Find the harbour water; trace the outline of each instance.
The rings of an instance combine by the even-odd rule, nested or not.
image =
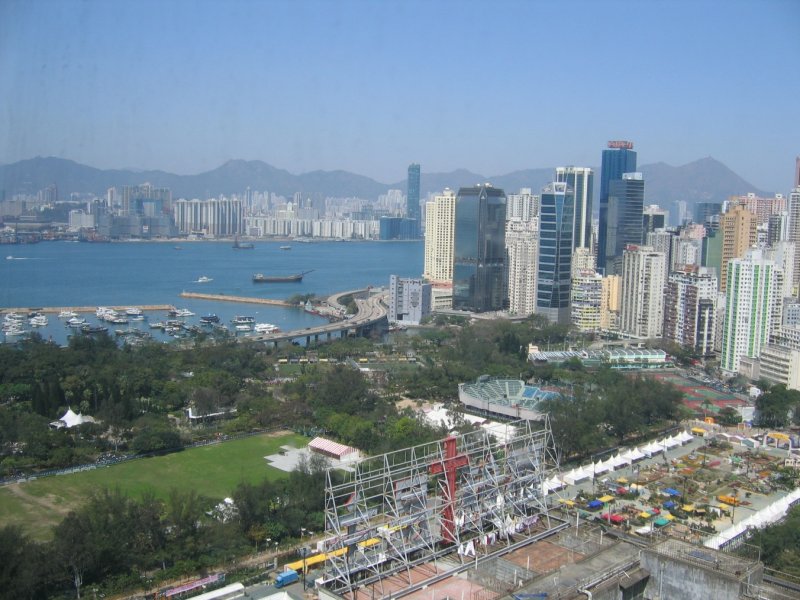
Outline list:
[[[319,242],[312,243],[256,242],[253,249],[234,249],[231,243],[215,242],[146,243],[142,242],[100,244],[61,242],[43,242],[38,244],[3,246],[5,256],[0,259],[0,307],[30,307],[173,305],[197,313],[186,322],[197,323],[202,315],[214,313],[226,324],[236,315],[251,315],[259,322],[273,323],[285,331],[304,328],[320,323],[321,318],[298,309],[264,305],[240,304],[180,298],[181,292],[186,291],[284,300],[295,294],[312,294],[322,297],[338,292],[373,286],[387,286],[391,274],[407,277],[419,277],[423,266],[423,242]],[[72,331],[55,315],[50,315],[48,326],[36,329],[45,338],[63,345]],[[252,283],[253,274],[288,275],[309,271],[300,283]],[[162,321],[168,316],[162,311],[147,315],[150,321]],[[19,338],[0,336],[1,341],[15,341]],[[85,316],[89,323],[96,324],[92,313]],[[147,323],[136,326],[146,330]],[[212,281],[199,282],[202,277]]]

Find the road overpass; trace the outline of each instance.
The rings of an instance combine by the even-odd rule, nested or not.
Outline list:
[[[387,309],[384,303],[385,293],[371,294],[369,288],[338,293],[329,297],[328,302],[331,306],[345,308],[341,303],[341,299],[351,295],[358,309],[357,313],[348,319],[293,331],[254,335],[241,339],[249,341],[257,341],[277,348],[281,342],[290,342],[305,339],[306,346],[320,341],[329,341],[337,337],[341,338],[350,335],[362,335],[376,328],[383,328],[388,326]]]

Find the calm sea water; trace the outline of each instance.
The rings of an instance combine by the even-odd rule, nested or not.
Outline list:
[[[322,296],[368,286],[387,286],[391,273],[406,277],[420,276],[423,266],[423,242],[329,242],[311,243],[257,242],[252,250],[235,250],[230,243],[195,242],[189,243],[125,243],[95,244],[60,242],[43,242],[35,245],[3,246],[4,256],[0,257],[0,307],[43,307],[168,304],[188,308],[197,315],[186,320],[196,323],[202,314],[217,313],[224,323],[237,314],[253,315],[258,322],[274,323],[284,330],[300,329],[319,323],[321,318],[293,309],[248,304],[226,303],[180,298],[182,291],[282,299],[298,293]],[[55,315],[49,315],[49,326],[37,330],[45,337],[64,344],[69,331]],[[252,283],[253,273],[269,275],[287,275],[310,270],[301,283]],[[148,314],[149,320],[162,320],[167,317],[162,311]],[[212,282],[197,283],[201,276],[210,277]],[[91,323],[96,321],[92,315],[85,315]],[[281,250],[284,245],[292,246],[290,250]]]

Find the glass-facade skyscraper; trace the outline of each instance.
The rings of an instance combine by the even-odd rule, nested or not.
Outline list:
[[[408,168],[407,191],[407,200],[406,215],[408,219],[414,219],[416,223],[412,237],[415,239],[420,237],[420,224],[421,218],[420,195],[420,165],[416,163],[412,163]]]
[[[609,190],[606,210],[607,222],[604,252],[606,274],[621,274],[623,251],[628,244],[639,245],[643,243],[643,224],[644,182],[641,173],[624,173],[620,179],[616,179],[609,182]]]
[[[540,195],[540,238],[536,312],[547,316],[550,321],[560,324],[569,325],[571,321],[570,306],[571,278],[571,263],[573,243],[575,198],[573,189],[563,182],[554,182],[544,187]]]
[[[604,271],[606,267],[606,254],[608,229],[610,225],[608,213],[608,201],[611,181],[622,180],[623,174],[636,172],[637,155],[633,148],[633,143],[628,141],[610,141],[602,154],[600,189],[600,195],[597,268]],[[638,218],[641,220],[641,213]]]
[[[487,185],[460,188],[456,199],[455,212],[453,273],[453,308],[478,312],[501,310],[507,306],[507,292],[505,252],[506,198],[504,190]]]
[[[556,168],[556,182],[566,183],[568,187],[572,189],[574,194],[574,213],[573,248],[591,248],[592,205],[594,172],[590,168],[569,166]]]

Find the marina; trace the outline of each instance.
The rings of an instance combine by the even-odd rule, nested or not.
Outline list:
[[[47,242],[15,248],[14,256],[25,260],[0,260],[0,314],[13,311],[26,316],[25,322],[10,335],[0,334],[0,342],[15,343],[29,335],[37,334],[60,345],[66,345],[71,335],[80,335],[80,325],[108,326],[110,335],[132,328],[152,334],[154,340],[166,341],[195,334],[182,328],[171,327],[174,337],[160,328],[151,329],[150,324],[176,319],[168,311],[182,309],[196,314],[182,318],[187,327],[198,327],[207,335],[224,334],[222,326],[233,336],[230,320],[238,314],[252,315],[257,323],[273,324],[279,332],[304,331],[328,324],[329,316],[310,307],[303,311],[291,297],[298,295],[324,298],[342,290],[386,285],[391,274],[406,277],[415,276],[422,261],[423,245],[414,243],[346,243],[336,242],[294,243],[290,252],[280,252],[281,242],[263,241],[247,252],[237,252],[230,244],[201,242],[181,244],[181,251],[175,251],[175,243],[117,242],[106,244],[86,244],[63,242]],[[252,274],[263,270],[268,275],[300,273],[312,267],[315,273],[299,282],[261,284],[252,282]],[[127,324],[99,321],[94,313],[100,305],[119,313],[117,318],[129,320]],[[28,323],[27,315],[35,311],[49,317],[48,325],[35,328]],[[201,316],[216,315],[218,328],[202,323]],[[258,333],[272,337],[279,334],[263,326]],[[82,321],[69,328],[66,321],[73,317]],[[128,308],[139,308],[143,315],[127,314]],[[198,283],[199,276],[208,277],[212,282]],[[242,331],[239,336],[253,336],[257,333]],[[134,334],[117,336],[120,341]]]

